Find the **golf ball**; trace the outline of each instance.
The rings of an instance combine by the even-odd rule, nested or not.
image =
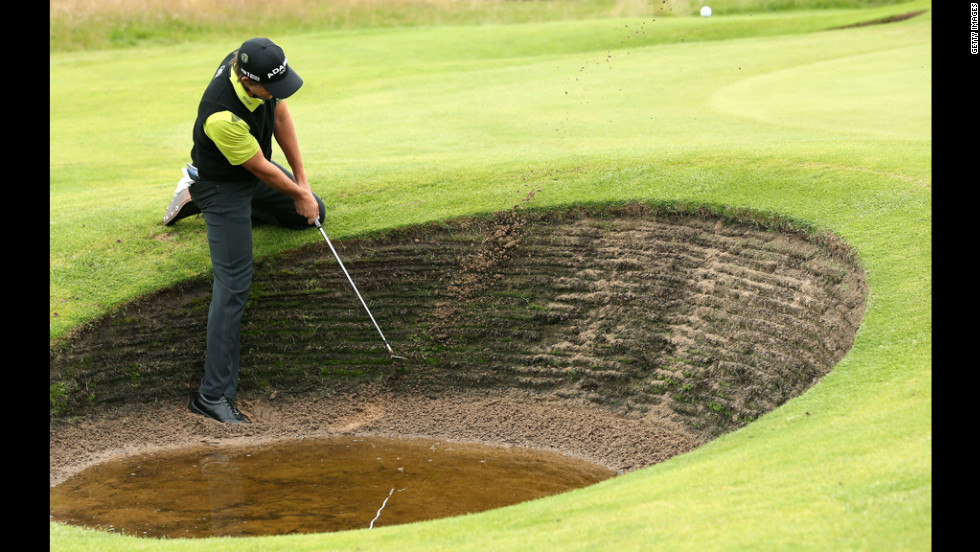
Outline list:
[[[709,6],[705,6],[701,8],[700,12],[701,16],[706,17],[707,17],[711,16],[712,12],[711,8]]]

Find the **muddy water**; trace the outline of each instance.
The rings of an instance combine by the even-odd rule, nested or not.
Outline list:
[[[557,454],[518,448],[504,448],[424,440],[401,440],[371,437],[341,437],[326,439],[308,439],[261,446],[227,447],[206,446],[129,457],[94,466],[50,489],[51,520],[144,537],[195,538],[214,536],[243,536],[322,532],[373,528],[484,511],[591,485],[616,474],[608,469]]]

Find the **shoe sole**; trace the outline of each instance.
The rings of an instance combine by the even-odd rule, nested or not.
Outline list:
[[[194,204],[189,194],[185,191],[176,195],[172,200],[168,206],[163,217],[163,224],[168,226],[181,219],[194,214],[200,213],[200,209]]]

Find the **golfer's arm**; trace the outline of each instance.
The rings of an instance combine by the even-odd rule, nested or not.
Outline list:
[[[308,186],[304,188],[292,180],[278,167],[265,158],[264,154],[260,150],[241,165],[257,178],[269,186],[287,195],[295,200],[310,192]]]
[[[296,132],[291,114],[285,102],[281,100],[276,107],[274,126],[274,135],[294,175],[297,184],[305,188],[309,188],[302,162]]]

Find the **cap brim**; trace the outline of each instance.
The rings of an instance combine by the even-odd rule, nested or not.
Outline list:
[[[264,88],[274,97],[278,99],[286,99],[297,91],[303,84],[302,78],[290,67],[286,74],[282,79],[272,82],[265,83]]]

